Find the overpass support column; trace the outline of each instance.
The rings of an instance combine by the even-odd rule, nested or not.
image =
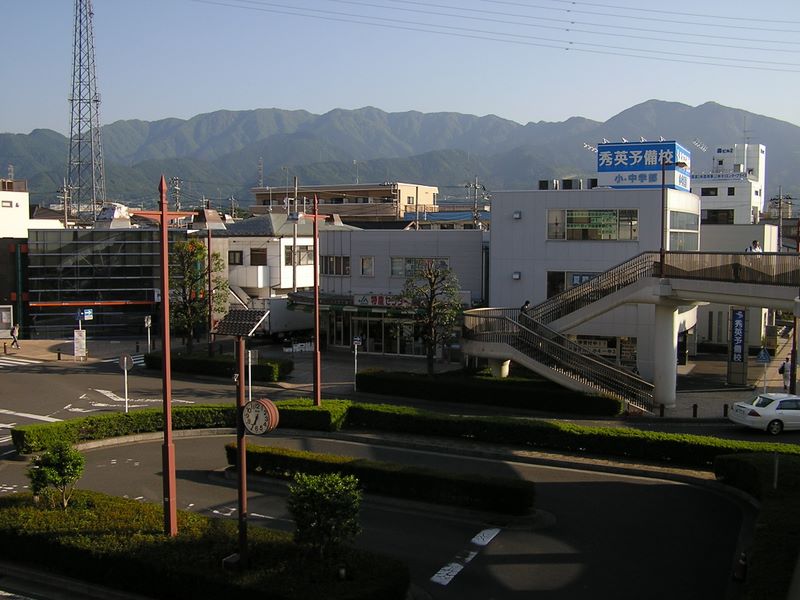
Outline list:
[[[502,378],[506,378],[509,374],[509,370],[510,360],[490,359],[488,360],[491,372],[493,377]]]
[[[656,304],[655,309],[654,354],[654,401],[656,406],[662,404],[667,408],[675,407],[676,403],[677,357],[678,311],[676,306]]]

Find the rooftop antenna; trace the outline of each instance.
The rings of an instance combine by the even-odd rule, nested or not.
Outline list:
[[[96,219],[99,209],[106,200],[104,167],[100,141],[99,110],[100,99],[96,87],[95,58],[93,38],[93,12],[91,0],[75,0],[72,89],[69,98],[71,109],[68,167],[67,181],[72,191],[72,201],[79,211],[83,208],[91,211],[93,221]]]
[[[259,157],[258,166],[258,186],[259,188],[263,187],[263,157]]]

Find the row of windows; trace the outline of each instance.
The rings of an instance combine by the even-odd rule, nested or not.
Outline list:
[[[719,188],[713,187],[702,187],[700,196],[705,197],[715,197],[719,195]],[[735,187],[727,187],[727,196],[735,196]]]
[[[638,240],[638,209],[607,209],[603,210],[593,209],[548,209],[547,240]]]
[[[392,277],[405,277],[419,273],[423,265],[431,261],[436,261],[445,267],[449,266],[449,259],[445,258],[396,257],[390,257],[390,271]],[[350,276],[350,256],[322,256],[321,261],[321,273],[325,275]],[[374,256],[360,256],[359,274],[364,277],[374,277]]]
[[[297,246],[297,266],[313,265],[313,246],[304,245],[302,246]],[[266,248],[250,248],[250,266],[267,266],[268,254]],[[228,265],[244,265],[244,251],[238,250],[228,252]],[[286,246],[284,256],[284,266],[292,266],[293,247]]]

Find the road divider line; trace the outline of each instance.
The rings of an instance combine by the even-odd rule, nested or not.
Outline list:
[[[40,415],[36,415],[34,414],[17,412],[5,409],[0,409],[0,414],[10,415],[19,417],[23,417],[35,420],[43,421],[48,422],[60,422],[61,419]]]
[[[502,531],[498,528],[490,528],[480,532],[470,540],[470,545],[478,548],[468,548],[457,554],[451,562],[444,566],[435,574],[430,579],[431,582],[444,586],[448,585],[465,567],[470,562],[477,556],[481,548],[485,547]]]

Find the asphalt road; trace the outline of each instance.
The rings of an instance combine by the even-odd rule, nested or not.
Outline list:
[[[483,473],[528,479],[537,482],[537,519],[512,520],[445,508],[369,497],[363,505],[361,547],[399,557],[410,565],[415,586],[433,598],[476,600],[536,597],[546,599],[617,598],[735,598],[738,589],[731,585],[731,569],[738,550],[740,528],[749,513],[738,501],[707,488],[665,480],[600,473],[362,443],[279,432],[268,435],[268,443],[432,467],[454,472]],[[2,372],[4,427],[56,418],[72,418],[94,412],[125,410],[121,399],[122,375],[117,369],[49,366]],[[233,483],[220,477],[225,464],[223,446],[232,436],[176,439],[178,507],[224,518],[236,519],[236,491]],[[162,502],[160,442],[107,447],[86,452],[88,466],[79,486],[146,501]],[[258,489],[252,483],[248,507],[253,524],[290,530],[292,525],[285,508],[286,486],[274,483]],[[176,380],[173,385],[175,402],[233,402],[234,392],[232,382]],[[133,375],[129,381],[129,407],[159,404],[161,379]],[[0,493],[12,493],[25,487],[24,464],[9,454],[0,464]]]

